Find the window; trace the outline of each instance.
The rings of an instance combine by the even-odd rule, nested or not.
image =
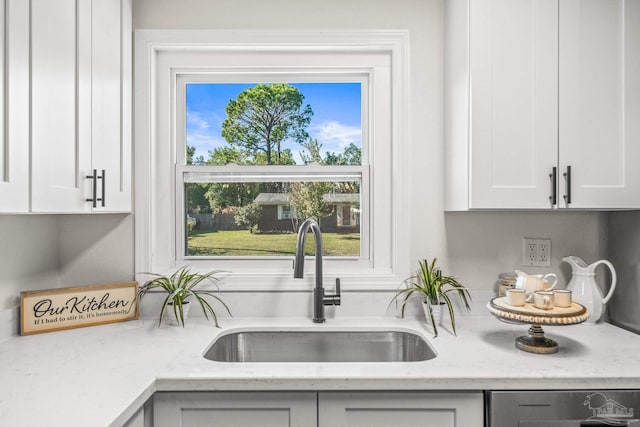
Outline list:
[[[342,223],[342,201],[346,199],[368,211],[368,195],[361,193],[361,187],[368,188],[368,142],[362,138],[363,111],[367,111],[368,74],[342,73],[297,72],[285,75],[264,71],[248,76],[259,83],[234,83],[238,76],[218,73],[177,74],[176,112],[185,128],[177,127],[176,148],[183,156],[178,156],[177,178],[178,199],[185,199],[184,207],[185,229],[178,228],[178,242],[185,242],[177,251],[187,257],[261,257],[294,255],[298,226],[308,218],[314,218],[323,230],[324,256],[358,257],[368,251],[368,239],[361,242],[360,222],[349,227]],[[190,228],[186,219],[197,215],[205,219],[197,229]],[[234,165],[234,177],[230,176],[230,164]]]
[[[307,32],[141,31],[136,34],[136,271],[165,272],[187,264],[197,269],[225,269],[234,273],[229,280],[236,289],[289,289],[308,288],[306,281],[292,280],[291,258],[297,222],[311,215],[319,219],[324,237],[325,275],[343,277],[345,288],[395,287],[409,272],[405,187],[407,183],[402,147],[406,99],[405,32],[359,32],[334,34]],[[353,140],[342,140],[343,145],[332,146],[309,121],[304,131],[281,128],[275,139],[281,146],[264,147],[244,129],[221,129],[226,118],[220,112],[245,91],[275,87],[296,90],[304,95],[303,113],[307,104],[320,116],[341,111],[347,92],[358,95],[351,99],[359,106],[333,117],[343,118],[347,113],[359,116],[357,125],[344,126]],[[313,99],[333,91],[333,106]],[[216,141],[205,132],[217,120]],[[242,231],[241,240],[221,231]],[[224,106],[205,111],[213,105],[207,96]],[[284,236],[289,242],[276,242]],[[333,120],[344,125],[347,120]]]
[[[277,216],[278,220],[297,219],[298,219],[295,213],[295,209],[292,208],[291,205],[287,204],[279,204],[281,205],[277,205],[278,212]]]

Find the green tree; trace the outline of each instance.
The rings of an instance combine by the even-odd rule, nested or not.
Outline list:
[[[297,165],[293,157],[291,150],[287,148],[282,150],[281,149],[280,158],[278,165]],[[267,159],[266,153],[259,152],[254,156],[252,164],[259,165],[267,165],[268,160]]]
[[[189,165],[193,164],[193,157],[195,154],[196,148],[193,146],[188,146],[187,144],[186,151],[186,164]]]
[[[241,164],[246,164],[247,160],[246,155],[239,150],[234,147],[227,146],[225,147],[219,147],[209,151],[209,158],[207,162],[208,165],[225,165],[230,163]]]
[[[213,211],[217,212],[230,207],[241,207],[252,202],[263,189],[264,184],[260,183],[247,183],[231,182],[219,183],[208,183],[206,196]],[[247,154],[234,147],[226,146],[209,151],[209,159],[207,164],[214,165],[225,165],[230,163],[243,164],[254,164],[254,159],[247,156]]]
[[[333,184],[324,182],[295,182],[290,185],[289,193],[291,202],[291,206],[295,209],[297,218],[300,220],[309,218],[313,218],[318,221],[332,214],[334,209],[332,205],[324,201],[324,195],[329,193],[332,190]]]
[[[187,146],[186,151],[186,164],[188,165],[192,165],[205,164],[204,157],[202,156],[194,157],[196,149],[194,146]]]
[[[187,210],[188,213],[212,213],[211,205],[207,196],[207,192],[209,191],[210,184],[206,183],[186,183],[185,187]]]
[[[253,202],[257,195],[264,191],[265,183],[239,183],[233,182],[229,183],[223,182],[209,184],[208,189],[205,195],[211,207],[212,211],[217,213],[226,208],[233,207],[242,207]]]
[[[295,209],[297,218],[300,219],[313,218],[319,221],[333,212],[333,206],[324,201],[324,195],[332,191],[333,187],[333,183],[325,182],[295,182],[290,184],[289,193],[291,202],[291,206]],[[301,152],[300,155],[304,164],[315,163],[323,164],[321,153],[322,146],[317,139],[311,139],[301,144],[307,152]]]
[[[338,154],[330,152],[327,152],[324,159],[324,164],[331,165],[361,165],[361,148],[352,143],[350,143],[343,152]],[[336,184],[333,190],[337,193],[360,193],[360,183],[353,181],[348,182],[341,182]]]
[[[266,165],[282,164],[282,145],[284,141],[289,139],[299,143],[304,142],[308,137],[306,130],[310,122],[313,112],[309,104],[303,107],[304,96],[298,89],[285,83],[276,83],[272,84],[259,84],[240,93],[236,100],[231,100],[225,109],[227,116],[222,125],[222,135],[229,144],[251,154],[255,157],[259,153],[264,153]]]
[[[205,195],[208,189],[209,184],[205,183],[187,183],[185,186],[185,194],[188,213],[211,213],[211,207]],[[196,150],[195,146],[186,146],[186,165],[200,164],[204,164],[204,160],[202,156],[194,157]]]
[[[332,152],[327,152],[324,159],[324,164],[331,165],[361,165],[361,148],[357,146],[353,143],[350,143],[345,149],[342,153],[337,154]]]
[[[322,144],[319,143],[317,139],[309,139],[308,141],[301,143],[302,147],[308,152],[300,152],[300,156],[304,164],[316,163],[321,164],[325,164],[322,158],[321,153]]]
[[[237,225],[240,227],[246,228],[252,232],[254,231],[258,224],[262,214],[262,207],[255,203],[251,203],[238,209],[235,215],[234,219]]]

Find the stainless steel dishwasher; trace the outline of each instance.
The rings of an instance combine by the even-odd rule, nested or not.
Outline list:
[[[486,427],[565,427],[598,426],[633,426],[640,427],[640,390],[573,390],[569,391],[486,391]]]

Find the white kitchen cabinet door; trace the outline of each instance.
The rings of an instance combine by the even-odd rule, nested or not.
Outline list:
[[[640,208],[640,94],[640,0],[561,0],[560,5],[560,61],[559,65],[560,91],[559,103],[560,127],[559,172],[566,173],[567,167],[571,166],[571,204],[564,197],[569,195],[567,181],[560,179],[560,206],[574,208]]]
[[[410,392],[320,392],[318,401],[319,427],[431,427],[483,427],[483,393]]]
[[[29,56],[29,3],[23,0],[1,0],[0,5],[0,117],[0,213],[24,213],[29,211]]]
[[[445,210],[486,209],[547,209],[552,208],[621,209],[640,208],[640,114],[640,0],[450,0],[445,3],[445,114],[446,191]],[[555,170],[555,186],[552,178]]]
[[[89,196],[86,175],[91,169],[91,0],[31,0],[31,139],[32,161],[31,170],[32,212],[77,212],[90,211],[90,206],[84,200]]]
[[[126,212],[131,210],[131,97],[132,41],[131,0],[93,0],[92,34],[92,166],[102,178],[98,182],[99,201],[94,211],[111,212]]]
[[[154,395],[154,427],[203,427],[207,426],[226,427],[317,427],[317,409],[315,392],[177,392],[161,392]]]
[[[471,91],[471,172],[470,206],[474,208],[550,208],[552,185],[549,175],[556,163],[557,131],[557,96],[558,92],[557,73],[558,53],[557,26],[557,0],[472,0],[470,9],[471,29],[470,39],[471,63],[470,79]]]
[[[557,78],[558,56],[558,0],[453,0],[446,3],[445,119],[447,198],[447,210],[518,208],[534,209],[551,207],[552,181],[549,176],[557,162],[558,126],[557,106],[558,86]]]
[[[31,68],[32,92],[31,101],[32,161],[31,180],[33,212],[68,213],[95,212],[128,212],[131,208],[131,53],[132,46],[131,0],[32,0],[31,13]]]

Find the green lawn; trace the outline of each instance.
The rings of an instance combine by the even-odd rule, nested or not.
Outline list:
[[[238,231],[219,231],[215,232],[207,231],[202,232],[194,231],[188,238],[188,255],[205,256],[295,256],[295,250],[297,235],[292,233],[252,234],[246,230]],[[343,234],[337,233],[322,233],[323,256],[359,256],[360,250],[360,233]],[[309,234],[305,247],[306,254],[314,255],[314,237]]]

